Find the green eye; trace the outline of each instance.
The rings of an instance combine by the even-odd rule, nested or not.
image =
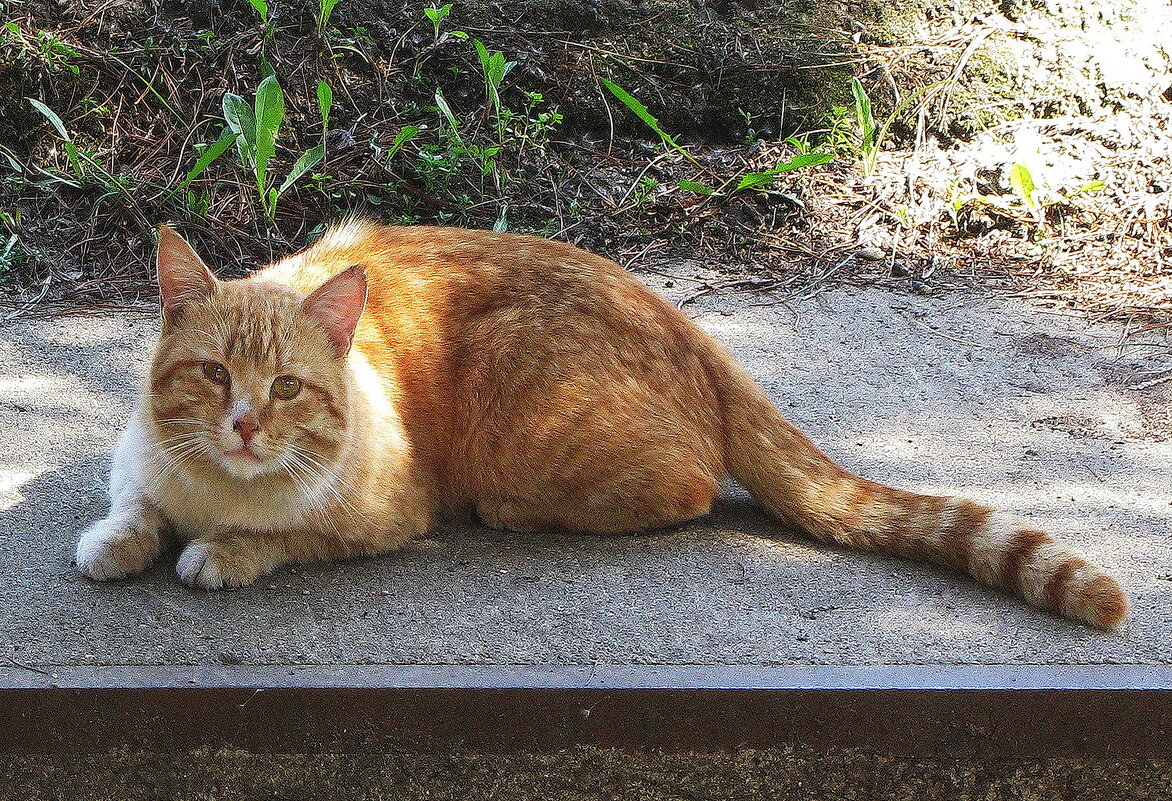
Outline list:
[[[290,400],[298,395],[302,387],[301,381],[295,378],[287,376],[281,376],[274,380],[271,390],[271,395],[277,399],[286,400]]]
[[[216,363],[203,363],[203,371],[206,377],[213,382],[219,384],[226,386],[230,383],[230,377],[228,371],[223,365]]]

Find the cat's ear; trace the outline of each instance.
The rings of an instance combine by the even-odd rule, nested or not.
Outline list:
[[[367,295],[367,282],[365,272],[360,265],[354,265],[332,277],[310,294],[303,303],[303,310],[324,328],[339,358],[344,357],[350,349],[358,322],[364,309]]]
[[[214,293],[218,282],[207,267],[186,241],[167,224],[159,225],[158,234],[157,273],[164,321],[172,322],[184,306],[203,299]]]

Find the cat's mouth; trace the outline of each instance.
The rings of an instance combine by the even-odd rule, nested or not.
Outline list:
[[[236,450],[225,452],[227,456],[235,458],[241,458],[248,461],[259,462],[263,460],[255,453],[246,446],[242,446]]]

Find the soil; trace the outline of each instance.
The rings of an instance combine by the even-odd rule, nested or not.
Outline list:
[[[1172,71],[1162,31],[1172,22],[1172,10],[1155,0],[1037,4],[1024,2],[890,3],[817,0],[802,3],[520,0],[458,2],[435,29],[420,2],[342,1],[320,34],[308,3],[274,4],[267,29],[244,0],[202,4],[25,0],[0,36],[0,222],[0,270],[16,302],[125,303],[148,293],[154,224],[175,220],[224,275],[238,274],[306,244],[330,221],[354,212],[393,222],[434,222],[525,231],[567,240],[638,268],[664,258],[699,258],[736,278],[801,292],[829,281],[893,282],[917,293],[936,293],[975,283],[1049,295],[1112,314],[1160,324],[1172,315],[1169,222],[1172,204]],[[274,171],[282,181],[299,155],[324,140],[315,89],[324,80],[334,92],[322,164],[292,184],[267,221],[252,177],[232,149],[180,190],[200,151],[223,132],[225,92],[247,99],[270,69],[283,86],[287,116],[276,143]],[[514,63],[499,89],[503,116],[493,110],[472,39]],[[789,171],[756,189],[734,189],[747,174],[775,168],[809,148],[835,156],[831,163]],[[606,77],[638,97],[683,150],[672,149],[602,85]],[[854,74],[874,105],[873,167],[847,80]],[[57,129],[25,99],[38,98],[58,114],[80,154],[75,166]],[[438,90],[458,121],[458,137],[439,109]],[[422,130],[396,150],[394,142],[411,125]]]

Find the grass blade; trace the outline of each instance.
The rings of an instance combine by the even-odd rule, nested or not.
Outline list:
[[[216,142],[204,150],[185,177],[166,197],[169,198],[186,187],[205,170],[237,140],[239,134],[227,128]]]
[[[319,144],[305,152],[295,163],[286,179],[277,190],[278,195],[282,194],[300,178],[309,171],[318,165],[324,159],[325,146]]]

